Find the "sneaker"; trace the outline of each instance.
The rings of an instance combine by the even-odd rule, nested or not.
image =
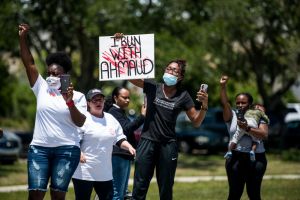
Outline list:
[[[253,151],[251,151],[249,152],[250,156],[250,159],[253,163],[256,159],[255,156],[255,152]]]
[[[233,152],[230,151],[226,152],[226,154],[224,156],[225,159],[228,159],[232,157],[232,153]]]

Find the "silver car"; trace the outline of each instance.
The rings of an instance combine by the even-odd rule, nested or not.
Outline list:
[[[17,161],[20,155],[22,148],[21,138],[14,133],[6,130],[3,130],[3,135],[0,139],[0,162],[6,164],[12,164],[16,161]]]

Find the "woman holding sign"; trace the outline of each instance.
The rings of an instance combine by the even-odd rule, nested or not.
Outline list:
[[[72,176],[79,162],[80,154],[79,143],[80,139],[77,128],[83,125],[86,117],[81,113],[86,113],[86,101],[85,96],[81,93],[73,90],[72,86],[67,85],[65,93],[61,86],[65,85],[62,79],[72,67],[71,59],[63,51],[48,55],[46,60],[48,77],[45,79],[39,74],[31,53],[27,44],[26,39],[29,29],[28,24],[21,24],[19,27],[20,52],[23,63],[25,67],[30,86],[37,99],[37,104],[34,134],[28,152],[28,159],[27,163],[28,173],[28,185],[29,195],[28,199],[33,200],[43,199],[47,190],[48,181],[51,179],[50,189],[51,199],[64,199]]]
[[[160,194],[160,199],[167,200],[172,200],[172,191],[177,164],[178,154],[178,150],[175,131],[176,120],[179,113],[184,110],[195,127],[199,127],[201,124],[206,114],[208,107],[208,95],[205,91],[201,90],[197,92],[197,101],[201,102],[202,104],[200,111],[196,110],[192,99],[188,92],[179,88],[180,85],[184,77],[186,62],[183,60],[173,60],[166,66],[163,77],[163,83],[158,83],[152,80],[130,80],[131,83],[143,89],[143,91],[147,97],[147,111],[144,126],[142,132],[141,139],[137,148],[136,156],[134,180],[133,193],[133,199],[138,200],[146,198],[146,194],[155,169],[156,167],[156,176]]]

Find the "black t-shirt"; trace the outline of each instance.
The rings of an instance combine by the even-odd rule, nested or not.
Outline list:
[[[143,124],[144,120],[144,116],[142,115],[141,115],[134,120],[132,121],[127,117],[125,111],[120,108],[116,107],[117,106],[113,106],[109,109],[108,113],[112,114],[119,122],[123,130],[123,131],[127,138],[127,140],[135,149],[136,147],[136,142],[134,132],[137,129]],[[114,145],[113,150],[113,155],[118,155],[123,157],[127,159],[133,160],[134,156],[131,155],[129,151],[122,149],[116,145]]]
[[[179,113],[183,110],[185,111],[189,109],[194,106],[194,102],[188,92],[184,90],[178,90],[174,96],[170,98],[165,98],[162,88],[162,83],[157,83],[152,80],[144,80],[144,92],[147,97],[147,110],[146,117],[141,137],[154,141],[161,142],[165,142],[176,141],[175,127],[177,118]]]

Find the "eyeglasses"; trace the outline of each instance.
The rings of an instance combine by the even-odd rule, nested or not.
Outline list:
[[[95,99],[89,100],[93,103],[97,103],[98,102],[102,103],[104,100],[104,98],[97,98],[99,99]]]
[[[172,74],[176,76],[178,76],[180,72],[177,68],[173,68],[169,66],[165,68],[165,71],[172,71]]]

